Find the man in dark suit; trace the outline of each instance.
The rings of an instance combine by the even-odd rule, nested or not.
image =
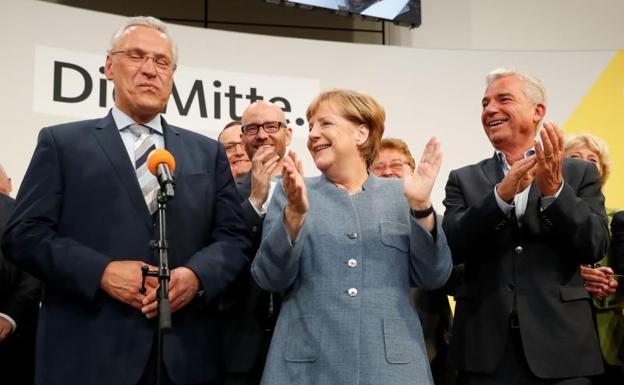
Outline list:
[[[32,384],[34,380],[35,333],[40,296],[40,283],[34,278],[8,261],[0,250],[0,371],[3,380],[11,384],[21,385]],[[0,235],[4,233],[5,227],[14,206],[14,201],[9,195],[12,189],[11,180],[7,175],[4,169],[0,164]]]
[[[247,266],[234,283],[226,292],[221,301],[221,317],[223,332],[223,345],[225,370],[224,385],[256,385],[260,382],[280,303],[278,294],[262,290],[252,278],[249,269],[252,259],[250,259]],[[285,115],[277,105],[263,101],[252,103],[244,112],[242,118],[243,127],[235,125],[227,125],[219,136],[227,143],[237,143],[236,135],[245,149],[248,159],[252,159],[251,171],[237,178],[237,187],[241,202],[242,211],[253,241],[253,257],[259,246],[264,216],[275,185],[274,176],[281,175],[283,159],[292,136],[292,129],[287,126]],[[230,161],[239,159],[241,157],[231,157]]]
[[[158,258],[149,242],[158,236],[154,202],[158,184],[146,170],[145,159],[151,147],[166,147],[175,157],[175,198],[168,205],[167,217],[170,276],[169,295],[172,311],[172,329],[164,334],[163,355],[164,371],[160,384],[212,384],[220,379],[220,356],[216,298],[243,268],[250,243],[240,211],[239,201],[224,151],[215,140],[168,124],[161,115],[171,94],[178,53],[163,22],[150,17],[137,17],[128,20],[114,35],[106,58],[105,75],[115,83],[115,106],[107,117],[44,128],[40,133],[37,146],[17,197],[15,210],[3,240],[3,251],[44,282],[37,346],[36,380],[37,384],[153,384],[156,352],[154,345],[157,307],[155,277],[146,279],[146,293],[141,292],[143,265],[156,269]]]
[[[488,74],[485,94],[482,100],[482,122],[485,132],[496,151],[494,157],[451,172],[446,188],[444,226],[455,264],[466,263],[462,282],[455,297],[457,301],[450,354],[459,370],[459,384],[591,384],[589,377],[601,373],[603,369],[597,336],[592,319],[589,296],[583,285],[578,265],[597,261],[604,255],[608,242],[607,222],[598,174],[592,163],[564,158],[562,134],[554,123],[545,123],[538,135],[538,130],[546,111],[545,91],[538,79],[515,71],[501,69]]]

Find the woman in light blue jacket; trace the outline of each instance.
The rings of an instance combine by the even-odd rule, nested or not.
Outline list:
[[[294,153],[287,155],[283,173],[283,183],[276,189],[265,219],[262,244],[252,265],[252,274],[262,289],[286,292],[271,345],[262,381],[263,385],[381,385],[432,384],[419,318],[409,298],[410,285],[435,290],[447,281],[452,265],[450,253],[441,225],[431,206],[430,194],[441,163],[440,144],[434,139],[429,140],[414,174],[406,164],[403,180],[378,178],[367,171],[375,157],[384,129],[385,111],[372,97],[352,91],[332,90],[320,94],[307,109],[310,131],[307,146],[322,176],[303,179],[299,171],[301,167]]]

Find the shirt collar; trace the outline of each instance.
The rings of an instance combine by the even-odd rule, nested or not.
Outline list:
[[[136,122],[125,113],[116,106],[112,106],[112,115],[118,130],[121,131],[125,129],[132,124],[136,124]],[[153,119],[142,125],[149,127],[151,131],[163,135],[161,115],[157,114]]]
[[[498,150],[495,150],[496,156],[498,160],[502,165],[507,165],[505,166],[509,167],[506,157],[504,153]],[[524,159],[528,158],[536,153],[534,147],[530,147],[527,151],[524,152]]]

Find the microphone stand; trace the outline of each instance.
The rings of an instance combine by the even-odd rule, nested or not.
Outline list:
[[[156,384],[160,385],[163,378],[162,358],[163,356],[163,339],[164,333],[172,328],[171,317],[171,306],[169,301],[168,292],[170,276],[168,261],[168,249],[166,227],[166,220],[167,202],[173,199],[174,195],[174,185],[172,181],[169,183],[160,184],[157,200],[158,204],[159,230],[159,239],[150,242],[151,249],[158,250],[159,258],[159,269],[151,272],[146,264],[142,267],[143,281],[147,276],[158,277],[159,285],[157,290],[158,312],[158,325],[157,348],[156,361],[157,359],[157,380]]]

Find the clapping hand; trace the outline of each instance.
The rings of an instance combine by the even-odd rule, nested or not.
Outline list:
[[[288,230],[291,240],[294,240],[303,224],[307,212],[309,208],[306,189],[302,174],[303,168],[302,163],[298,158],[295,152],[289,151],[288,155],[284,157],[283,170],[283,186],[287,199],[287,203],[284,212],[284,221]]]

